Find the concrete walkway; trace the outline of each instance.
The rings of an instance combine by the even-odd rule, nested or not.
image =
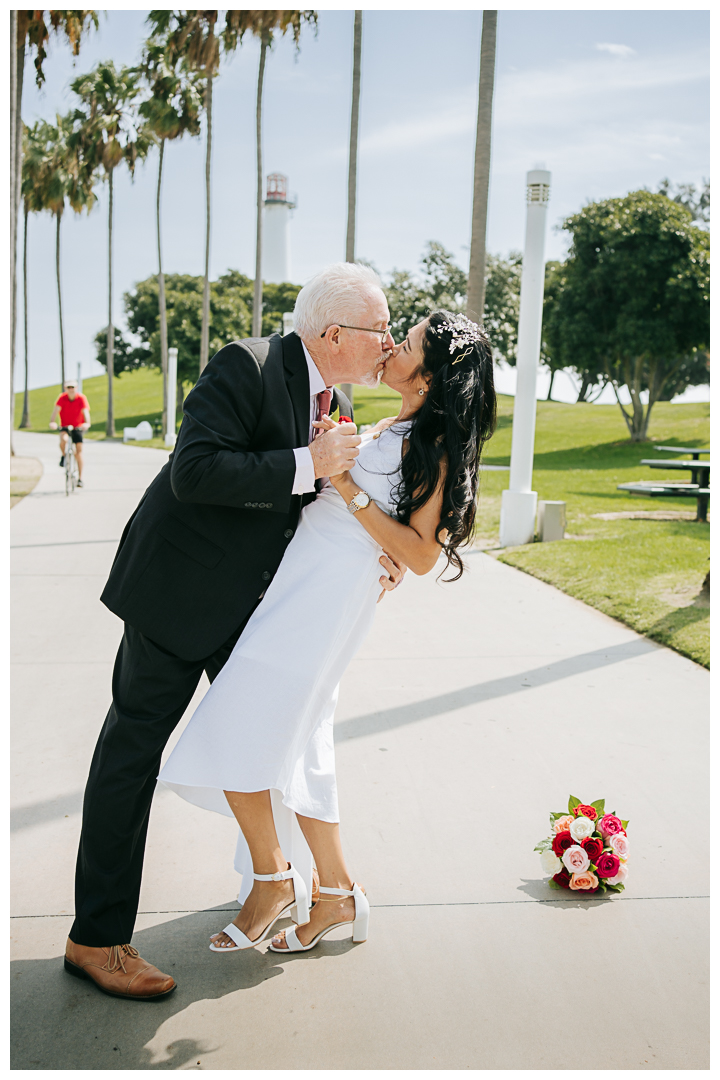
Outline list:
[[[170,999],[150,1006],[108,998],[63,973],[61,959],[73,909],[73,874],[83,787],[96,736],[109,704],[111,669],[122,626],[98,601],[124,523],[166,456],[160,451],[87,442],[86,488],[66,499],[54,436],[16,433],[16,452],[43,460],[44,477],[11,514],[13,555],[13,1064],[23,1069],[708,1069],[708,672],[542,583],[476,552],[461,583],[438,586],[432,576],[411,580],[380,606],[374,631],[344,680],[336,731],[343,834],[351,868],[367,889],[372,906],[370,941],[357,947],[340,931],[306,956],[284,958],[260,948],[223,957],[208,952],[207,937],[232,917],[239,880],[232,868],[235,826],[167,793],[155,798],[135,943],[143,955],[175,975],[180,987]],[[601,797],[631,823],[632,867],[627,892],[611,900],[582,901],[546,888],[533,845],[548,832],[547,811],[563,808],[570,792],[588,801]]]

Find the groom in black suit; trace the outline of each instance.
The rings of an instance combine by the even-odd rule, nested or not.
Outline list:
[[[338,264],[315,276],[298,295],[295,312],[296,333],[230,343],[213,357],[186,401],[176,448],[125,526],[102,601],[126,623],[113,674],[113,699],[95,750],[86,789],[76,875],[76,915],[66,948],[65,969],[112,995],[154,1000],[175,990],[174,980],[143,960],[130,945],[137,910],[149,813],[164,746],[193,696],[204,669],[211,681],[220,671],[278,567],[297,526],[302,506],[314,498],[320,479],[352,468],[360,440],[353,424],[343,424],[312,441],[312,424],[322,411],[351,415],[350,402],[333,384],[340,381],[377,385],[392,343],[386,299],[372,270],[355,264]],[[390,590],[402,579],[402,570],[384,556],[382,583]]]

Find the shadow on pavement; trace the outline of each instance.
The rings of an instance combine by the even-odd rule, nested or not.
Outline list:
[[[518,890],[538,901],[548,904],[553,904],[559,907],[574,909],[592,907],[613,902],[614,897],[592,895],[583,898],[564,890],[560,892],[550,888],[545,880],[537,880],[523,879],[523,884],[518,886]]]
[[[571,657],[501,678],[480,683],[420,701],[348,719],[335,725],[335,742],[374,734],[521,691],[543,686],[560,680],[654,652],[658,646],[642,637],[631,641]]]
[[[164,1022],[198,1002],[216,1000],[231,994],[254,990],[268,980],[283,975],[283,967],[294,959],[252,949],[222,957],[208,951],[209,936],[227,922],[228,915],[205,910],[135,933],[133,943],[143,957],[175,977],[179,987],[170,997],[154,1002],[135,1002],[105,996],[88,982],[81,982],[64,972],[62,958],[18,960],[11,964],[11,1069],[176,1069],[196,1066],[202,1055],[217,1048],[191,1038],[174,1041],[157,1054],[146,1048]],[[351,938],[324,942],[312,953],[298,957],[306,963],[310,957],[318,961],[353,949]],[[237,911],[236,902],[224,906]],[[284,919],[277,927],[292,925]]]

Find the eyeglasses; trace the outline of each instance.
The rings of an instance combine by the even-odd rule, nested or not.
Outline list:
[[[370,328],[351,326],[344,324],[333,324],[341,327],[342,328],[365,331],[379,334],[381,337],[380,343],[383,347],[391,333],[391,324],[385,330]],[[320,335],[323,339],[327,332],[327,330]]]

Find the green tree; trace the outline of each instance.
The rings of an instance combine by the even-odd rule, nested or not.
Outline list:
[[[704,179],[700,188],[696,188],[694,184],[672,184],[669,178],[664,178],[658,186],[658,193],[662,194],[689,210],[693,217],[693,223],[701,227],[709,227],[710,217],[710,180]]]
[[[563,350],[581,346],[600,364],[613,388],[632,441],[645,441],[654,403],[660,399],[668,384],[693,367],[688,358],[707,350],[709,339],[709,233],[692,224],[692,212],[663,195],[640,190],[626,196],[588,205],[563,223],[572,240],[556,311]],[[630,410],[620,403],[619,389],[626,385],[631,399]],[[642,391],[647,391],[647,404],[642,403]]]
[[[144,160],[155,139],[149,128],[138,121],[136,103],[142,90],[140,68],[123,67],[116,69],[112,61],[98,64],[93,71],[74,80],[71,86],[84,106],[74,112],[75,128],[73,136],[73,146],[84,169],[89,173],[101,168],[108,183],[108,300],[107,347],[108,395],[106,435],[114,438],[113,375],[110,360],[114,353],[114,328],[112,310],[113,236],[113,184],[114,170],[122,163],[126,164],[132,177],[138,160]]]
[[[194,385],[198,375],[197,356],[201,336],[204,281],[200,276],[169,274],[165,277],[168,329],[169,337],[178,349],[178,410],[182,405],[184,387]],[[124,295],[124,304],[128,331],[137,344],[133,345],[123,338],[115,354],[115,374],[138,367],[161,368],[161,350],[157,276],[152,276],[138,283],[133,290]],[[213,355],[229,342],[250,336],[252,322],[253,280],[231,269],[210,285],[210,306],[209,343]],[[293,307],[300,286],[287,283],[266,285],[261,331],[263,335],[282,332],[282,314]],[[107,359],[98,354],[98,358],[106,367]]]
[[[438,242],[430,241],[420,263],[421,273],[417,277],[406,271],[394,271],[385,289],[391,314],[394,338],[402,340],[411,326],[422,320],[434,309],[441,308],[464,313],[467,301],[467,274],[456,264],[452,255]],[[517,340],[517,329],[522,256],[514,252],[506,259],[488,254],[486,260],[485,305],[483,322],[488,331],[496,360],[501,359],[514,365]]]
[[[161,196],[165,142],[181,138],[185,134],[200,136],[200,116],[203,102],[201,80],[197,73],[185,70],[177,53],[169,45],[166,31],[165,35],[154,34],[146,43],[143,56],[142,71],[151,91],[151,96],[139,106],[139,112],[159,142],[159,157],[156,202],[156,223],[158,270],[158,291],[163,388],[163,404],[162,417],[163,431],[167,430],[166,408],[168,347],[167,320],[161,237]]]

